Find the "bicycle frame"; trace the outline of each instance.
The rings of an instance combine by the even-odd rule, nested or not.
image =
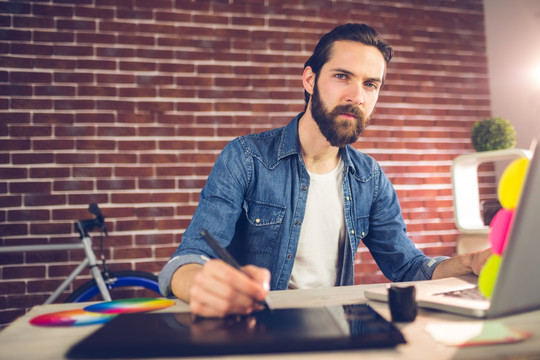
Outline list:
[[[37,251],[64,250],[78,250],[83,249],[85,253],[86,257],[71,273],[48,298],[45,302],[45,304],[49,304],[55,301],[66,288],[69,284],[73,282],[78,275],[87,267],[89,268],[91,274],[100,290],[102,296],[105,301],[111,301],[111,297],[99,268],[99,266],[94,252],[92,246],[92,241],[89,235],[84,231],[81,234],[80,243],[51,244],[35,245],[5,246],[0,246],[0,253],[16,252]],[[80,231],[80,229],[84,230],[84,224],[80,221],[76,223]]]

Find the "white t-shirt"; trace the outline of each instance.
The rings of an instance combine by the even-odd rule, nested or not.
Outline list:
[[[342,261],[342,250],[346,235],[346,230],[344,214],[343,191],[342,185],[344,164],[340,158],[338,166],[328,174],[315,174],[308,172],[310,176],[310,185],[308,191],[306,209],[301,230],[297,252],[289,284],[290,289],[301,288],[332,287],[336,285]]]

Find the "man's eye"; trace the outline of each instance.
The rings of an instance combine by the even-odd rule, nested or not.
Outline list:
[[[373,90],[377,90],[378,89],[378,85],[374,83],[366,83],[366,86],[371,89]]]
[[[347,78],[348,77],[344,74],[336,74],[335,77],[341,80],[343,80]]]

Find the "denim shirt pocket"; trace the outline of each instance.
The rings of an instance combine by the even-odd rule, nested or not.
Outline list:
[[[247,222],[247,237],[248,241],[247,247],[249,252],[253,254],[258,253],[268,253],[272,252],[279,238],[279,233],[285,214],[286,208],[280,205],[267,203],[245,198],[243,206]]]
[[[356,237],[358,240],[362,240],[368,235],[369,231],[369,216],[367,215],[365,216],[361,216],[356,218],[356,226],[355,233]]]

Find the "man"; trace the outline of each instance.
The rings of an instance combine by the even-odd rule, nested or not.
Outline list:
[[[361,240],[366,245],[386,277],[392,281],[422,280],[478,272],[489,254],[485,252],[462,255],[451,259],[446,257],[429,258],[417,249],[408,237],[395,191],[376,161],[348,145],[358,140],[372,113],[385,77],[386,67],[392,56],[392,49],[371,27],[361,24],[345,24],[323,36],[305,65],[302,77],[306,101],[306,109],[283,128],[237,138],[227,145],[218,158],[201,194],[199,204],[178,248],[159,276],[161,292],[168,297],[172,294],[190,303],[191,312],[203,316],[223,316],[229,314],[246,314],[258,309],[269,290],[349,285],[353,285],[354,257]],[[200,229],[206,229],[244,265],[242,273],[219,260],[209,260],[214,254],[199,235]]]

